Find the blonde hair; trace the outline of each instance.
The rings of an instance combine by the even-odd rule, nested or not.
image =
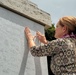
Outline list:
[[[66,16],[61,18],[60,18],[58,23],[60,24],[58,25],[64,26],[65,25],[67,27],[69,35],[72,31],[75,35],[76,33],[76,17],[70,16]]]

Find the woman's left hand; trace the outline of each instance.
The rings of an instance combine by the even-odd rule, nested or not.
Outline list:
[[[31,33],[29,27],[25,27],[25,30],[24,30],[26,37],[28,41],[31,40],[35,39],[34,38],[34,37]]]

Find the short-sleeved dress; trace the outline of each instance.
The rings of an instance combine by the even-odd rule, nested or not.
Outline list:
[[[55,75],[76,75],[76,38],[61,38],[54,40],[50,42],[47,43],[49,44],[45,44],[40,46],[34,46],[30,48],[31,54],[34,56],[40,57],[43,56],[51,56],[51,62],[50,67],[52,71]]]

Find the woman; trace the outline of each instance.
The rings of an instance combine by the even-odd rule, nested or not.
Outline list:
[[[28,46],[29,44],[30,51],[33,56],[39,56],[37,57],[44,56],[51,56],[52,58],[51,62],[50,67],[52,71],[55,75],[76,75],[76,18],[71,16],[66,16],[61,18],[60,18],[56,26],[55,34],[55,38],[56,38],[58,39],[49,42],[47,41],[44,35],[43,35],[39,32],[36,33],[37,38],[41,41],[40,42],[44,43],[44,45],[40,46],[36,46],[36,45],[33,40],[34,37],[32,35],[29,28],[27,27],[25,28],[25,32],[28,42]]]

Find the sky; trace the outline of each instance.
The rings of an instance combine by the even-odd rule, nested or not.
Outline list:
[[[63,17],[64,16],[75,16],[76,18],[76,0],[29,0],[32,2],[38,5],[38,9],[39,8],[48,13],[52,16],[49,17],[51,17],[52,23],[56,24],[58,22],[59,18]]]

